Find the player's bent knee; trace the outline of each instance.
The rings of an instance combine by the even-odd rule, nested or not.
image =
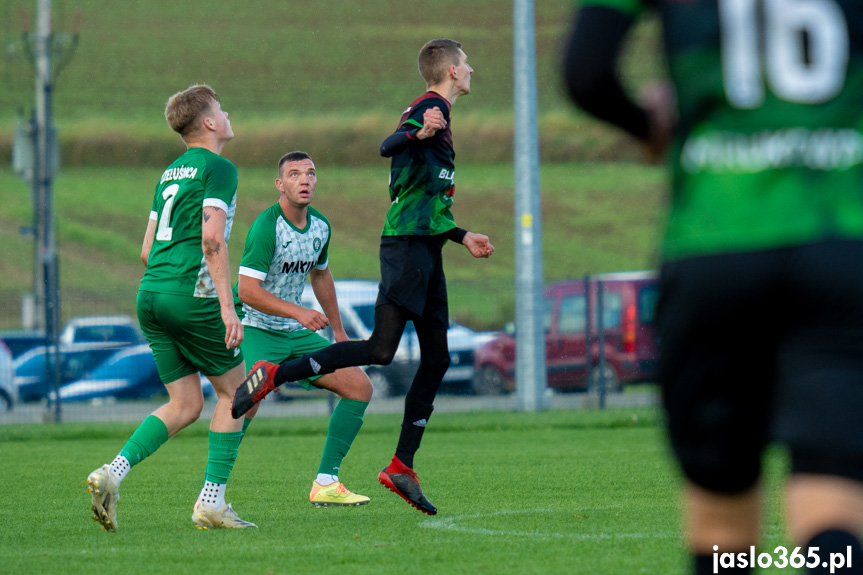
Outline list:
[[[359,401],[370,401],[373,393],[373,387],[368,377],[364,371],[357,367],[348,369],[348,377],[341,397]]]
[[[185,401],[172,398],[168,405],[171,407],[181,428],[185,427],[193,423],[199,419],[203,410],[203,401],[189,400]]]
[[[394,358],[396,350],[394,348],[393,350],[381,348],[371,348],[370,353],[371,365],[390,365]]]

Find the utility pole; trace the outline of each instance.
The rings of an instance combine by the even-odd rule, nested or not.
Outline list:
[[[59,54],[57,40],[52,28],[52,0],[37,0],[36,33],[31,43],[27,30],[23,33],[24,46],[35,70],[35,110],[29,133],[33,143],[33,157],[32,182],[34,217],[34,296],[36,313],[35,326],[44,330],[47,345],[51,352],[47,356],[45,377],[50,389],[48,410],[45,415],[46,420],[59,422],[61,414],[59,395],[61,365],[58,342],[59,335],[60,307],[55,225],[53,209],[53,179],[59,163],[57,156],[56,131],[53,122],[53,93],[55,81],[60,70],[70,59],[78,40],[78,24],[76,20],[75,31],[66,42],[62,42],[65,53],[58,63],[54,61],[54,56]]]
[[[53,40],[52,27],[52,0],[38,0],[37,22],[35,43],[36,63],[36,139],[36,163],[34,177],[34,197],[37,208],[36,219],[36,233],[39,256],[36,268],[41,270],[41,285],[36,285],[37,310],[41,308],[46,339],[52,351],[49,355],[50,361],[46,362],[46,374],[50,390],[47,419],[59,422],[61,414],[59,395],[60,382],[59,321],[58,273],[53,205],[54,131],[53,120],[53,95],[54,77],[52,65]]]
[[[543,266],[539,177],[539,162],[536,61],[534,7],[532,0],[514,0],[514,31],[515,189],[516,287],[516,385],[521,410],[530,412],[545,409],[544,397],[547,386],[545,347],[545,333],[543,323]]]

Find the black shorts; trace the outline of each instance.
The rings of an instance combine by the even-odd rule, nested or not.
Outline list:
[[[442,260],[442,249],[445,239],[441,236],[385,236],[381,238],[380,257],[381,281],[376,305],[387,303],[394,303],[427,322],[429,327],[447,329],[449,325],[449,316],[446,283]]]
[[[863,481],[863,241],[831,241],[777,250],[700,257],[666,264],[662,269],[657,317],[660,339],[659,374],[672,447],[688,478],[706,489],[733,494],[752,487],[760,475],[762,451],[773,440],[789,447],[793,472],[835,475]]]

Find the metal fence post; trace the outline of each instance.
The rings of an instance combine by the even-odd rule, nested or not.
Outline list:
[[[597,311],[598,349],[598,362],[599,376],[598,380],[599,386],[599,409],[605,409],[606,405],[606,396],[607,392],[606,385],[606,362],[604,346],[605,342],[604,325],[604,288],[602,280],[597,280],[597,303],[596,307]]]

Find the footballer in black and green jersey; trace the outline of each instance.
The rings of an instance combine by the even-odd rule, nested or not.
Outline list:
[[[676,90],[678,123],[670,159],[674,169],[672,206],[664,244],[665,259],[734,251],[759,250],[806,243],[825,238],[863,238],[863,195],[859,191],[863,177],[863,107],[859,106],[863,83],[863,45],[851,32],[863,27],[863,6],[855,0],[771,0],[766,2],[727,0],[584,0],[580,31],[569,54],[590,54],[589,59],[569,58],[571,92],[584,108],[646,140],[650,138],[646,113],[633,105],[601,68],[613,55],[601,48],[608,43],[593,41],[608,33],[619,39],[643,9],[653,7],[661,14],[669,71]],[[602,91],[584,95],[585,76],[605,74]],[[587,29],[595,14],[608,24]]]
[[[860,533],[863,519],[863,279],[863,3],[858,0],[584,0],[566,49],[564,68],[569,95],[584,109],[640,138],[654,154],[670,143],[669,159],[673,170],[671,207],[665,234],[657,320],[660,349],[658,369],[671,445],[688,482],[685,492],[686,537],[696,573],[749,573],[755,567],[746,553],[759,543],[762,459],[768,443],[776,441],[788,449],[791,473],[786,501],[789,533],[811,573],[827,571],[827,558],[839,553],[858,569],[863,562]],[[677,121],[674,127],[670,92],[649,90],[643,107],[634,103],[620,84],[615,68],[624,38],[644,8],[656,9],[662,24],[667,63],[676,94]]]
[[[488,258],[495,250],[486,236],[456,228],[451,211],[454,188],[454,154],[449,120],[451,105],[461,96],[470,93],[470,81],[473,71],[459,43],[447,38],[427,42],[420,51],[417,67],[426,83],[426,92],[403,113],[397,128],[381,145],[380,155],[391,158],[390,195],[392,202],[383,227],[380,252],[381,280],[375,308],[374,330],[367,341],[343,341],[276,366],[265,366],[253,371],[235,395],[233,409],[235,417],[250,409],[273,389],[285,382],[303,380],[351,366],[384,365],[392,362],[407,322],[413,321],[420,344],[420,366],[406,396],[403,424],[394,457],[379,475],[379,481],[420,511],[432,515],[438,511],[423,494],[413,468],[413,460],[432,412],[434,399],[450,362],[447,341],[449,318],[445,277],[443,271],[442,248],[448,239],[463,244],[475,258]]]
[[[456,227],[451,210],[455,190],[454,179],[455,168],[450,116],[450,103],[441,95],[430,91],[416,99],[403,113],[395,135],[404,137],[412,144],[403,147],[392,155],[389,186],[391,205],[387,213],[382,236],[409,235],[435,235],[447,232]],[[417,139],[416,132],[422,128],[425,111],[436,107],[441,111],[446,127],[422,143]],[[386,141],[380,153],[385,156],[390,153]]]

